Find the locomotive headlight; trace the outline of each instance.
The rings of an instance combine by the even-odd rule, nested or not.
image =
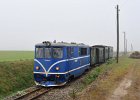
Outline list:
[[[56,67],[56,70],[60,70],[60,68],[58,67]]]
[[[41,68],[38,66],[36,66],[36,70],[39,70]]]

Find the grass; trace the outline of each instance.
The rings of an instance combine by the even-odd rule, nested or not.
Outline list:
[[[73,89],[71,93],[68,95],[74,100],[76,97],[76,91]]]
[[[127,94],[123,97],[121,98],[124,100],[140,100],[140,94],[139,96],[140,90],[140,62],[135,63],[132,67],[131,74],[133,75],[129,78],[132,80],[131,86],[127,89]]]
[[[89,84],[96,79],[99,75],[101,71],[102,70],[98,67],[96,68],[89,74],[85,77],[84,81],[85,85],[88,85]]]
[[[13,93],[21,90],[31,86],[34,84],[33,79],[33,60],[22,60],[18,61],[14,61],[14,62],[12,61],[0,62],[0,99],[2,99],[4,97]]]
[[[120,57],[119,63],[117,64],[115,60],[111,60],[104,64],[99,67],[97,67],[91,71],[89,72],[91,73],[87,74],[83,81],[84,87],[84,88],[88,86],[90,85],[88,84],[92,84],[93,86],[93,87],[91,86],[90,92],[87,92],[83,94],[86,94],[79,98],[83,98],[80,100],[92,100],[94,98],[96,100],[105,100],[108,95],[112,93],[114,89],[118,86],[119,83],[129,71],[131,69],[131,65],[135,63],[140,60],[128,58],[129,57]]]
[[[84,87],[87,86],[97,79],[100,75],[107,74],[108,71],[112,69],[111,65],[115,64],[115,60],[111,59],[112,60],[108,60],[106,63],[96,67],[91,70],[84,78],[82,83],[84,84]]]
[[[29,59],[33,59],[34,55],[34,52],[32,51],[0,51],[0,62],[5,61],[9,61],[22,60]]]

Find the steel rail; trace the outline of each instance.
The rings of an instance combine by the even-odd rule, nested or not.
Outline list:
[[[24,99],[29,100],[33,100],[38,98],[44,94],[48,92],[50,92],[48,91],[52,88],[48,88],[38,87],[36,89],[30,92],[16,98],[13,100],[26,100]]]

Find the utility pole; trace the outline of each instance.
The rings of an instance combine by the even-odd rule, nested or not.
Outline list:
[[[126,37],[125,34],[126,35],[124,31],[124,56],[125,55],[126,49],[125,43],[126,39],[125,38]]]
[[[127,53],[127,38],[126,40],[126,55]]]
[[[119,61],[119,5],[117,5],[117,64]]]
[[[133,45],[131,43],[131,52],[133,52]]]

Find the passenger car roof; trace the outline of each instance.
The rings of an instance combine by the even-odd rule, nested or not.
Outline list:
[[[94,45],[91,47],[107,47],[109,46],[101,45]]]

